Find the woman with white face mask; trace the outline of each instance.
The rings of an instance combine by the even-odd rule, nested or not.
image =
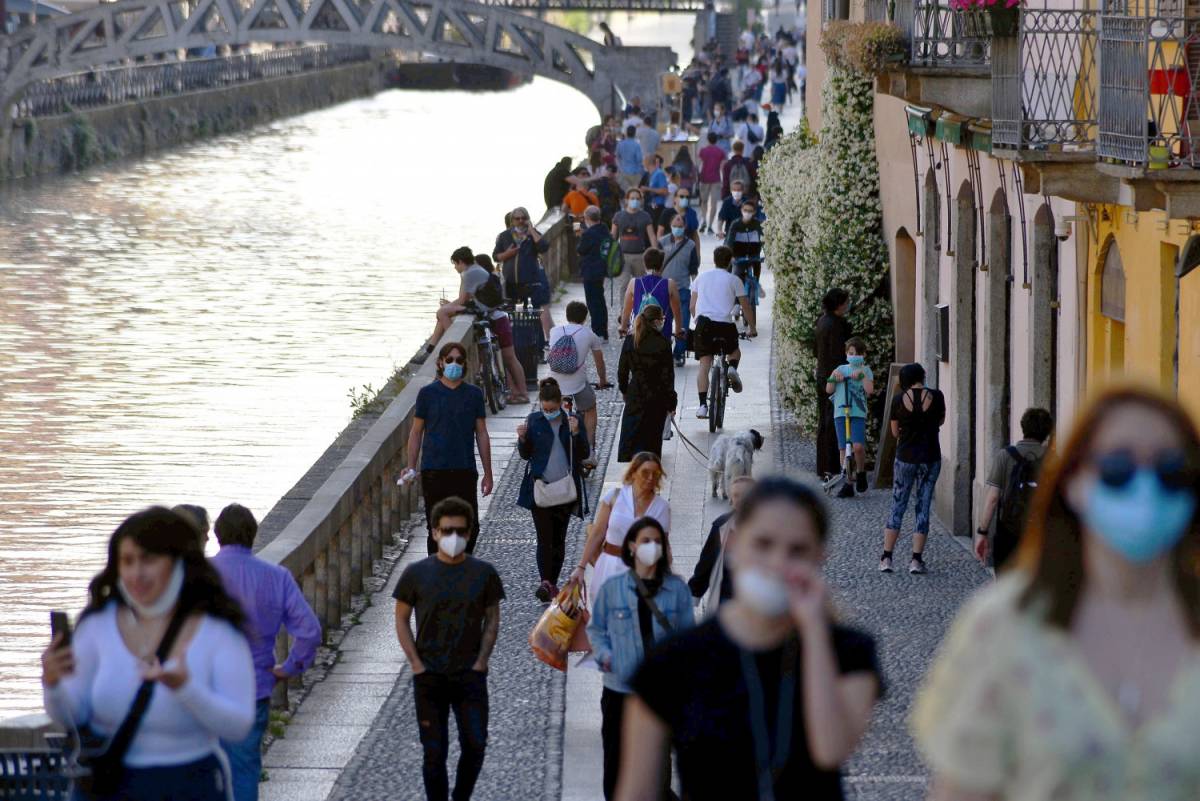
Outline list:
[[[604,688],[601,703],[604,756],[604,793],[606,801],[613,799],[619,768],[623,712],[630,689],[628,682],[654,643],[671,633],[693,626],[692,602],[686,582],[671,572],[671,558],[667,532],[659,521],[652,517],[642,517],[632,524],[625,535],[620,558],[630,569],[602,585],[594,601],[588,632],[595,660],[603,673]],[[669,771],[663,770],[661,788],[665,793],[670,777]]]
[[[655,798],[663,780],[664,756],[675,747],[684,796],[694,801],[802,799],[809,801],[843,798],[840,767],[851,754],[865,730],[883,685],[873,639],[863,632],[833,623],[821,570],[828,530],[827,512],[815,491],[788,478],[769,478],[759,482],[744,499],[726,547],[728,564],[734,575],[734,598],[721,605],[716,617],[675,638],[647,658],[630,682],[634,694],[627,703],[617,800],[648,801]]]
[[[171,798],[224,801],[231,786],[218,741],[239,741],[247,735],[255,718],[255,679],[250,649],[241,628],[244,616],[240,605],[227,594],[215,569],[204,558],[194,525],[170,509],[154,507],[128,517],[110,539],[107,566],[90,582],[89,601],[69,644],[60,632],[42,656],[45,711],[62,727],[83,732],[87,751],[105,756],[91,762],[91,780],[76,783],[73,799],[125,801]]]
[[[1192,801],[1200,797],[1200,764],[1195,755],[1200,736],[1200,538],[1197,510],[1200,437],[1178,402],[1141,389],[1115,389],[1105,393],[1078,418],[1072,435],[1056,459],[1044,465],[1014,566],[967,604],[955,623],[916,703],[913,720],[916,739],[935,777],[931,798],[947,801],[1130,801]]]

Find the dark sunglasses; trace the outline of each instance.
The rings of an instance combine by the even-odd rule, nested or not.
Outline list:
[[[1196,473],[1183,451],[1171,449],[1160,453],[1148,467],[1152,470],[1164,488],[1175,491],[1193,486],[1196,480]],[[1118,489],[1128,485],[1142,465],[1134,457],[1131,451],[1121,449],[1096,456],[1092,460],[1098,471],[1099,480],[1111,488]]]
[[[465,357],[461,356],[447,356],[443,361],[444,364],[460,364],[465,365],[466,361]]]
[[[526,222],[530,219],[527,217],[515,217],[513,218],[514,222]]]
[[[444,535],[459,535],[463,536],[467,535],[470,529],[467,525],[462,527],[439,527],[439,531]]]

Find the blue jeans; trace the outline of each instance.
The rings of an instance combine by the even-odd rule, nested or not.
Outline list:
[[[229,761],[232,777],[233,794],[235,801],[257,801],[262,765],[261,743],[269,722],[270,698],[257,701],[255,719],[254,723],[248,735],[241,741],[233,743],[222,740],[221,745]]]
[[[682,329],[686,332],[690,324],[690,289],[679,288],[678,293],[680,302],[681,318],[680,322]],[[673,350],[673,354],[677,359],[686,356],[686,337],[675,341]]]
[[[608,336],[608,308],[604,292],[604,278],[583,282],[586,303],[588,310],[592,331],[599,337],[606,340]]]
[[[915,513],[916,520],[915,533],[927,535],[930,527],[930,516],[935,487],[940,471],[941,461],[924,464],[916,464],[903,462],[897,459],[894,464],[893,503],[887,527],[892,530],[899,531],[912,493],[916,492]]]

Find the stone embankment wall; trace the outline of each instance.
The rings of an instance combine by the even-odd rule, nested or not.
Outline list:
[[[15,121],[11,129],[0,134],[0,180],[79,169],[113,159],[134,156],[220,134],[243,130],[262,123],[374,94],[384,86],[385,74],[392,62],[381,59],[227,87],[141,101],[57,116]]]

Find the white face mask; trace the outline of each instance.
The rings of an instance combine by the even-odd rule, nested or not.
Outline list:
[[[647,567],[651,567],[657,564],[662,554],[662,546],[656,542],[644,542],[635,548],[635,556],[638,562]]]
[[[457,534],[448,534],[441,537],[438,541],[438,547],[444,554],[451,558],[455,558],[460,555],[466,550],[467,542],[466,538]]]
[[[787,613],[789,606],[789,595],[786,585],[779,579],[754,569],[745,569],[734,572],[734,597],[761,614],[770,617],[777,617]]]
[[[118,579],[117,588],[126,604],[135,611],[138,617],[145,618],[160,618],[172,610],[178,601],[184,581],[185,571],[182,559],[176,559],[173,571],[168,583],[159,597],[154,601],[148,604],[142,604],[134,599],[121,579]]]
[[[742,192],[735,192],[737,191],[731,193],[733,198],[735,202],[740,202],[742,198],[743,194]]]
[[[747,223],[754,219],[754,213],[743,213],[742,216],[743,221]]]

